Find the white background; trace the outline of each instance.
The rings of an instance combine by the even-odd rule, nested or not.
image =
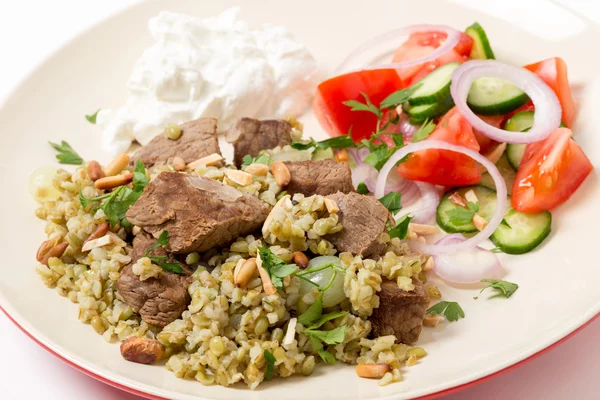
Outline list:
[[[11,1],[3,0],[0,5],[0,98],[2,98],[41,61],[54,50],[91,24],[135,2],[130,0],[109,0],[93,1],[61,0],[43,1],[27,0]],[[564,399],[600,399],[600,345],[597,340],[600,336],[600,318],[561,345],[538,357],[525,365],[477,386],[444,398],[448,400],[467,399],[525,399],[538,398],[547,400]],[[48,353],[28,338],[0,312],[0,337],[3,347],[0,363],[0,399],[23,399],[68,400],[75,399],[98,400],[113,399],[136,400],[140,398],[109,387],[77,371]],[[593,11],[596,0],[572,0],[561,3],[580,7],[588,12]],[[587,16],[597,21],[600,17],[598,13]],[[590,51],[598,51],[597,44],[591,44],[594,48]]]

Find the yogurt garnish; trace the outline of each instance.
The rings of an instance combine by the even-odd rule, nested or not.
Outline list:
[[[297,117],[308,107],[320,78],[317,62],[306,48],[294,40],[290,32],[284,27],[266,24],[259,28],[252,28],[238,18],[239,8],[232,8],[215,17],[203,19],[177,13],[163,12],[149,21],[149,29],[155,42],[136,63],[127,84],[129,93],[126,103],[117,110],[100,110],[96,122],[103,130],[103,148],[112,153],[125,152],[134,140],[144,145],[161,132],[169,122],[180,123],[202,117],[211,117],[219,119],[219,132],[225,132],[239,117],[270,118]]]

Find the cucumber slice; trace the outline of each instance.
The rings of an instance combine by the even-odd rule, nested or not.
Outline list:
[[[507,153],[505,152],[496,164],[496,168],[497,167],[501,175],[504,179],[508,190],[510,192],[516,175],[515,171],[510,164],[507,158]],[[481,180],[480,185],[490,188],[490,189],[495,190],[495,184],[489,173],[485,172],[482,176]]]
[[[526,104],[529,100],[527,94],[511,83],[501,79],[490,77],[483,77],[475,80],[470,89],[467,99],[467,103],[474,113],[485,115],[502,115],[513,111]]]
[[[446,64],[436,69],[424,78],[419,81],[420,86],[408,100],[411,105],[415,105],[432,104],[450,97],[450,87],[452,74],[459,65],[456,61],[452,63]]]
[[[492,50],[490,45],[486,34],[484,30],[479,23],[475,22],[475,23],[467,28],[465,32],[468,35],[473,39],[473,46],[470,55],[470,59],[495,59],[495,56]]]
[[[527,144],[507,144],[506,153],[508,161],[511,167],[516,171],[517,171],[520,164],[526,148]]]
[[[403,110],[408,114],[410,123],[416,125],[421,125],[428,119],[433,119],[442,116],[454,106],[454,103],[451,96],[449,96],[437,103],[412,106],[407,102],[403,104]]]
[[[552,216],[550,212],[546,211],[535,213],[522,213],[510,208],[504,218],[506,222],[509,226],[502,224],[497,228],[490,238],[491,240],[499,249],[508,254],[521,254],[529,252],[538,246],[551,232],[551,228]]]
[[[457,225],[452,222],[448,216],[448,212],[453,209],[460,207],[449,200],[450,195],[456,192],[464,196],[467,191],[473,190],[479,201],[479,209],[478,214],[485,219],[489,221],[495,211],[496,205],[496,192],[486,187],[479,185],[467,187],[452,189],[443,196],[437,209],[437,223],[444,231],[452,233],[464,233],[477,232],[476,228],[471,222],[464,225]]]

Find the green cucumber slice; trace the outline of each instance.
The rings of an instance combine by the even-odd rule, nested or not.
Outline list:
[[[470,89],[467,99],[467,103],[473,112],[483,115],[501,115],[506,114],[515,110],[526,104],[529,100],[527,94],[510,82],[500,79],[492,77],[483,77],[475,80]]]
[[[486,34],[484,30],[479,23],[475,22],[465,30],[465,33],[470,36],[473,40],[473,46],[470,55],[470,59],[495,59],[495,56],[492,50],[490,45]]]
[[[437,223],[444,231],[452,233],[466,233],[477,232],[476,228],[471,222],[464,225],[457,225],[452,222],[448,216],[448,212],[453,209],[460,207],[452,202],[449,198],[453,193],[457,192],[463,196],[468,190],[473,190],[479,201],[479,209],[478,214],[485,219],[489,221],[495,211],[496,205],[496,191],[480,185],[476,185],[467,187],[452,189],[443,196],[437,209]]]
[[[508,254],[521,254],[529,252],[538,246],[551,233],[551,228],[552,216],[550,212],[546,211],[535,213],[523,213],[510,208],[505,215],[504,219],[509,226],[502,224],[495,230],[490,239],[499,249]]]
[[[452,74],[459,65],[456,61],[452,63],[446,64],[436,69],[418,82],[416,83],[421,85],[408,100],[411,105],[416,105],[433,104],[450,97],[450,87]]]
[[[523,157],[525,150],[527,146],[526,144],[507,144],[506,153],[508,161],[513,170],[517,171]]]
[[[416,125],[421,125],[428,119],[432,119],[440,117],[450,110],[454,105],[451,95],[437,103],[412,106],[407,102],[403,104],[403,110],[408,114],[410,123]]]

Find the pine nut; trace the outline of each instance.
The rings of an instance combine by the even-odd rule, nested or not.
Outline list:
[[[237,263],[234,269],[233,275],[234,281],[237,285],[238,276],[241,269],[246,260],[242,258]]]
[[[306,268],[309,262],[308,257],[302,252],[298,251],[293,253],[293,260],[295,264],[299,267],[303,269]]]
[[[335,153],[335,157],[336,161],[341,162],[347,162],[349,158],[349,155],[347,150],[345,149],[341,149]]]
[[[95,182],[95,181],[104,177],[104,172],[100,164],[96,161],[90,161],[88,164],[88,174],[91,180]]]
[[[264,164],[252,164],[245,168],[245,171],[253,175],[258,176],[266,176],[269,170],[268,166]]]
[[[455,192],[449,196],[449,200],[454,204],[466,208],[467,206],[466,200],[457,192]]]
[[[433,269],[434,267],[434,261],[433,257],[430,256],[424,264],[423,267],[423,271],[428,271]]]
[[[191,169],[194,169],[200,166],[208,166],[213,165],[223,160],[223,158],[220,154],[214,153],[207,156],[201,158],[188,164],[187,167]]]
[[[138,226],[133,226],[132,231],[132,233],[134,236],[141,232],[141,228]]]
[[[276,289],[272,283],[272,282],[268,273],[262,266],[262,261],[259,256],[256,259],[256,265],[260,275],[261,280],[263,285],[263,289],[266,295],[270,295],[276,292]]]
[[[423,325],[427,327],[436,327],[441,320],[441,317],[437,315],[429,315],[429,314],[424,316],[423,321]]]
[[[54,238],[45,241],[41,244],[36,254],[36,259],[38,262],[42,262],[46,255],[52,248],[56,246],[59,239],[60,238]]]
[[[423,236],[436,234],[440,233],[440,229],[436,226],[423,224],[409,223],[409,226],[412,231],[413,232],[419,235],[423,235]]]
[[[54,257],[59,258],[62,256],[69,245],[66,241],[55,246],[47,252],[43,259],[42,259],[41,263],[47,266],[48,266],[48,263],[49,259]]]
[[[382,363],[380,364],[361,364],[356,366],[356,372],[359,377],[373,379],[381,379],[387,372],[391,372],[393,370],[389,364]]]
[[[107,233],[110,226],[108,222],[104,222],[97,226],[97,227],[93,233],[86,239],[85,240],[82,244],[83,245],[92,240],[99,238],[103,236]]]
[[[234,272],[234,280],[237,286],[242,287],[240,288],[245,288],[252,278],[257,268],[257,262],[256,258],[251,258],[247,260],[240,260],[243,261],[236,276]]]
[[[426,244],[426,239],[422,236],[418,236],[417,241],[424,244],[425,242]]]
[[[481,231],[487,226],[488,222],[482,217],[478,214],[476,212],[473,216],[472,221],[475,226],[477,230]]]
[[[479,201],[476,195],[472,189],[465,193],[464,197],[467,202],[478,203]]]
[[[283,278],[283,283],[284,287],[288,288],[291,282],[291,276],[288,275]]]
[[[324,203],[327,209],[330,214],[337,214],[340,210],[338,204],[333,200],[328,198],[324,198]]]
[[[106,176],[110,177],[116,175],[125,169],[129,163],[130,159],[129,155],[122,153],[115,158],[112,162],[105,167],[104,171]]]
[[[225,175],[232,181],[242,186],[246,186],[251,184],[253,180],[253,179],[252,175],[246,172],[237,170],[228,169],[225,171]]]
[[[176,155],[173,159],[172,164],[175,170],[177,171],[181,171],[185,170],[186,166],[185,162],[181,157],[177,156]]]
[[[114,176],[108,176],[100,179],[95,182],[96,189],[105,190],[111,189],[131,183],[133,179],[134,173],[126,173],[126,174]]]
[[[291,179],[291,175],[289,170],[283,162],[279,161],[275,161],[271,166],[271,171],[278,185],[282,187],[286,186],[290,183]]]

